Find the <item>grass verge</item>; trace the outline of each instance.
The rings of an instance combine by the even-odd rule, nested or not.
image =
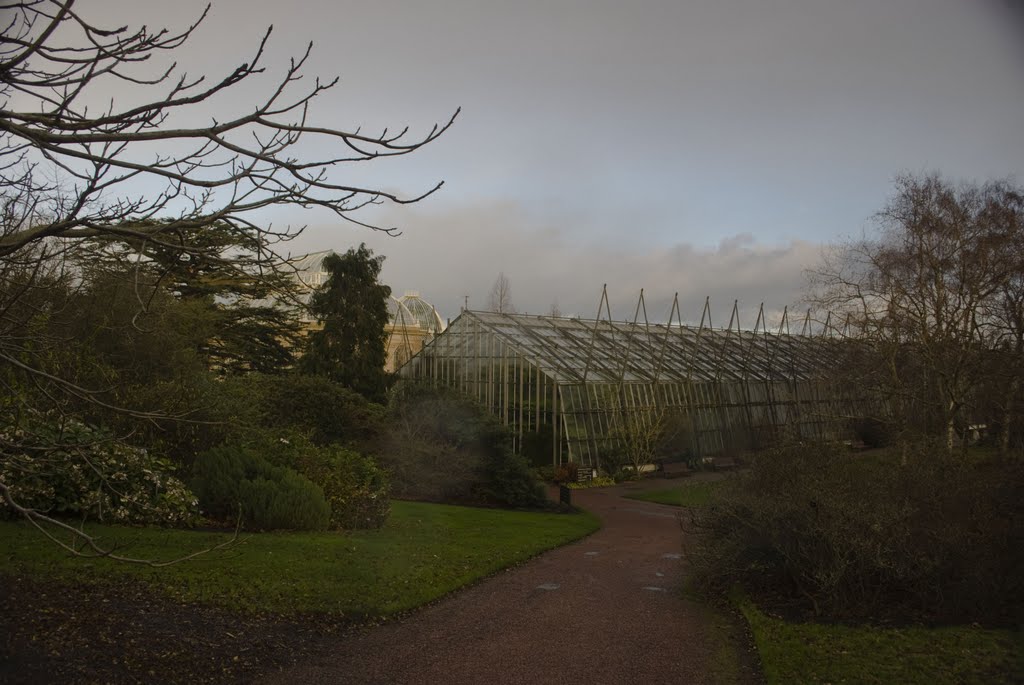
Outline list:
[[[737,603],[750,625],[761,660],[764,674],[769,685],[796,683],[898,683],[918,685],[1017,683],[1024,677],[1024,640],[1018,631],[984,629],[972,626],[887,628],[806,623],[792,623],[767,616],[748,600],[738,598]]]
[[[667,505],[684,507],[703,506],[710,502],[721,485],[722,481],[698,481],[670,488],[639,493],[632,493],[624,496],[633,499]]]
[[[132,577],[175,599],[201,602],[240,611],[289,614],[303,612],[328,613],[358,620],[388,616],[425,604],[458,588],[542,552],[584,536],[599,528],[599,521],[590,514],[555,514],[511,511],[395,501],[387,524],[380,530],[343,533],[269,533],[245,535],[235,547],[159,570],[98,559],[86,560],[69,556],[23,523],[0,522],[0,573],[28,575],[36,579],[52,579],[89,585]],[[145,558],[171,559],[223,541],[230,535],[168,529],[90,526],[89,530],[121,554]]]

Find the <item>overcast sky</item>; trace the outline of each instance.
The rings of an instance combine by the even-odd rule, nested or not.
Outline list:
[[[266,219],[310,227],[291,250],[345,249],[364,241],[385,258],[384,280],[398,293],[416,288],[447,318],[455,317],[466,294],[472,307],[483,307],[493,279],[503,271],[511,281],[513,302],[522,311],[542,313],[556,301],[563,312],[594,316],[602,284],[607,282],[616,318],[630,317],[639,288],[646,288],[651,316],[665,319],[673,292],[679,291],[686,319],[699,319],[701,302],[710,294],[719,326],[738,298],[748,311],[762,301],[773,310],[800,299],[803,269],[815,264],[821,245],[861,233],[885,202],[896,173],[938,171],[952,179],[1024,178],[1024,30],[1005,0],[636,0],[632,3],[574,0],[499,2],[460,0],[347,2],[336,0],[217,0],[183,60],[190,72],[222,75],[247,58],[266,25],[275,25],[268,64],[276,67],[314,41],[309,76],[341,77],[341,85],[315,102],[314,119],[325,126],[377,128],[410,126],[418,133],[464,108],[454,128],[416,155],[352,170],[350,178],[413,195],[444,179],[444,189],[417,206],[373,209],[363,219],[401,226],[404,235],[392,239],[296,209]],[[88,0],[113,23],[135,22],[178,27],[204,5],[194,0],[170,3]]]

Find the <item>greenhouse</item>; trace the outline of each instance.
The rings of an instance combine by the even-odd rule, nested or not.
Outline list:
[[[634,427],[653,422],[675,425],[669,459],[695,458],[765,445],[783,433],[792,438],[841,439],[848,437],[849,417],[869,415],[862,399],[851,397],[826,379],[824,371],[835,364],[837,340],[825,335],[771,333],[763,327],[763,310],[754,331],[699,325],[663,324],[524,315],[466,310],[398,371],[403,378],[454,389],[477,400],[512,430],[516,451],[550,450],[553,465],[571,461],[586,467],[604,468]]]

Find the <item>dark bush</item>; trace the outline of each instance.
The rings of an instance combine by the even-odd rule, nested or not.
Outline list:
[[[283,469],[278,473],[271,474],[272,480],[260,476],[241,481],[238,490],[244,526],[249,529],[268,530],[286,529],[291,530],[326,530],[330,519],[330,508],[324,500],[322,492],[317,486],[293,471]]]
[[[558,467],[555,471],[554,477],[554,481],[559,484],[570,483],[576,483],[579,479],[579,465],[573,462],[566,462]]]
[[[556,474],[556,468],[549,464],[548,465],[536,467],[534,470],[535,477],[540,481],[546,483],[551,483],[555,482]]]
[[[235,522],[240,515],[242,526],[248,529],[266,530],[279,529],[310,530],[324,530],[329,526],[331,510],[320,487],[291,469],[273,465],[252,448],[243,446],[220,446],[198,456],[194,468],[192,487],[205,514],[217,520]]]
[[[236,405],[245,405],[236,419],[247,437],[253,429],[283,433],[303,433],[317,445],[337,444],[365,451],[375,444],[382,431],[386,412],[383,406],[370,402],[357,393],[325,377],[292,373],[272,376],[254,374],[226,381],[232,395],[237,398]]]
[[[324,448],[324,470],[321,482],[332,509],[332,524],[347,529],[380,528],[385,522],[390,512],[390,487],[386,472],[381,469],[372,458],[353,451],[340,448]]]
[[[626,482],[635,481],[640,479],[641,475],[634,470],[629,468],[616,470],[610,477],[615,484]]]
[[[390,511],[390,488],[386,472],[378,466],[372,458],[338,446],[318,447],[300,437],[292,437],[284,443],[278,443],[275,447],[274,462],[296,470],[311,481],[321,487],[331,510],[331,525],[336,528],[349,529],[379,528],[383,525]]]
[[[389,411],[389,427],[382,444],[380,463],[391,473],[394,492],[397,496],[420,499],[519,507],[535,507],[545,503],[544,493],[525,460],[512,452],[510,434],[496,420],[473,402],[447,390],[408,385],[397,389]]]
[[[856,438],[863,443],[865,447],[874,448],[886,447],[892,443],[891,426],[887,423],[879,419],[870,417],[863,417],[853,420],[851,427]]]
[[[457,449],[451,445],[433,441],[426,437],[407,433],[404,427],[398,426],[385,437],[385,447],[380,456],[380,463],[390,474],[393,494],[401,498],[443,502],[471,502],[473,484],[478,480],[479,455],[468,450]]]
[[[535,507],[544,504],[546,499],[542,488],[534,476],[526,459],[513,453],[508,433],[498,422],[488,415],[484,415],[481,420],[482,428],[476,447],[481,453],[481,459],[479,471],[480,478],[475,488],[475,499],[485,503],[514,507]]]
[[[551,466],[554,443],[554,432],[551,424],[542,424],[538,430],[524,432],[522,439],[521,453],[530,465],[536,468]]]
[[[695,512],[698,542],[692,558],[696,581],[708,588],[727,589],[737,582],[761,597],[790,598],[815,615],[843,620],[908,615],[928,620],[1016,621],[1024,614],[1024,582],[1019,571],[1024,563],[1024,465],[1020,461],[952,456],[941,446],[920,445],[897,451],[851,454],[840,446],[796,445],[759,454],[749,472],[729,480],[715,505]]]

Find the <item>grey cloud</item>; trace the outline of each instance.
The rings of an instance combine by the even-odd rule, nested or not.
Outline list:
[[[374,233],[312,227],[294,248],[343,250],[361,241],[386,257],[382,277],[396,292],[417,289],[448,319],[457,315],[467,294],[471,308],[484,308],[490,286],[500,271],[511,280],[513,301],[520,311],[544,314],[556,300],[562,313],[595,317],[603,283],[607,283],[613,318],[631,320],[640,289],[644,287],[649,319],[664,321],[668,316],[673,294],[678,291],[683,319],[695,322],[700,319],[704,298],[710,295],[715,326],[726,326],[734,299],[740,301],[742,326],[753,327],[760,302],[775,313],[801,297],[802,271],[816,263],[822,246],[801,240],[779,245],[763,245],[748,233],[723,239],[716,248],[703,248],[681,242],[666,248],[613,247],[604,242],[590,242],[572,227],[559,228],[533,221],[513,202],[500,202],[432,211],[424,208],[403,212],[397,221],[406,231],[396,239]]]

